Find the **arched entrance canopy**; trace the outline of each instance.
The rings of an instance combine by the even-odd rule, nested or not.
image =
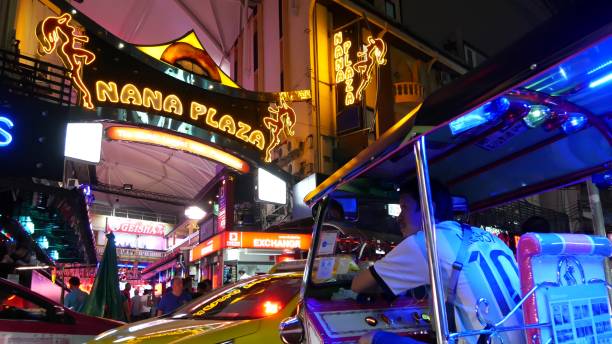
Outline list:
[[[127,111],[166,117],[170,120],[179,121],[229,139],[237,144],[231,151],[235,154],[252,156],[255,151],[262,163],[271,162],[273,149],[285,138],[293,135],[297,116],[289,104],[293,100],[309,100],[310,91],[272,93],[252,92],[241,89],[222,72],[191,32],[173,42],[160,42],[158,46],[137,47],[120,40],[82,14],[74,10],[66,2],[56,2],[61,12],[44,20],[37,29],[42,54],[57,53],[70,71],[73,82],[79,92],[79,102],[85,109],[106,108],[117,108]],[[77,29],[78,25],[86,29],[84,33]],[[189,64],[191,72],[184,70]]]

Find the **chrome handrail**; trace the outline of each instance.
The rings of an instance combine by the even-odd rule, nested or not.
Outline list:
[[[542,287],[559,287],[560,283],[546,281],[538,284],[531,289],[515,306],[512,310],[499,321],[495,323],[487,322],[485,318],[480,314],[480,305],[485,304],[488,308],[488,301],[484,298],[479,299],[476,304],[475,309],[478,319],[485,328],[478,330],[469,330],[451,333],[449,336],[450,342],[454,343],[456,339],[463,337],[467,337],[485,335],[489,335],[494,336],[499,333],[503,332],[518,331],[529,329],[547,327],[552,326],[552,323],[542,323],[518,326],[502,327],[501,325],[511,318],[510,317],[516,313],[526,301],[530,297],[539,289]],[[597,278],[592,278],[586,284],[603,283],[608,289],[612,290],[612,285],[604,280]],[[551,339],[544,344],[548,344],[552,342],[552,337]]]
[[[545,281],[534,286],[515,306],[512,310],[499,321],[495,323],[487,322],[485,318],[480,313],[480,305],[484,303],[488,306],[488,301],[484,298],[479,299],[476,304],[475,309],[478,319],[485,328],[478,330],[469,330],[451,333],[448,337],[453,343],[455,339],[462,337],[485,335],[494,335],[501,332],[506,332],[523,330],[527,329],[551,326],[551,323],[538,324],[524,325],[520,326],[502,327],[500,326],[504,323],[517,312],[529,297],[542,287],[558,287],[559,283]]]

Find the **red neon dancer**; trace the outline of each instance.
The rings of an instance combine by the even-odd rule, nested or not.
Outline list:
[[[296,115],[293,109],[289,106],[281,96],[280,102],[280,106],[269,106],[268,109],[270,116],[263,119],[265,125],[270,131],[271,135],[271,139],[270,143],[266,149],[266,153],[265,162],[271,162],[271,153],[274,148],[279,145],[281,141],[280,136],[283,131],[287,137],[294,135],[294,128],[296,121]]]
[[[76,28],[69,23],[73,19],[68,12],[58,17],[48,17],[39,24],[36,29],[36,34],[41,46],[38,51],[40,55],[50,54],[57,46],[59,41],[63,41],[60,48],[56,50],[65,67],[69,69],[68,75],[81,92],[83,102],[83,106],[90,109],[94,108],[91,98],[91,94],[84,84],[81,75],[83,69],[83,65],[90,65],[95,59],[95,54],[88,50],[76,46],[90,41],[87,36],[80,36],[75,33]]]
[[[357,53],[357,56],[360,60],[353,65],[354,70],[362,76],[361,82],[356,92],[356,96],[357,100],[361,100],[363,92],[370,82],[373,69],[375,65],[383,65],[387,63],[385,57],[387,49],[386,45],[382,39],[370,36],[367,38],[368,44],[365,48],[365,52],[361,51]]]

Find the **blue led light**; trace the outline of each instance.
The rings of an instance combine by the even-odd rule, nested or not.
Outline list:
[[[569,134],[570,133],[575,132],[579,130],[585,126],[587,122],[587,118],[585,115],[578,113],[573,113],[569,115],[567,119],[561,126],[564,132]]]
[[[10,128],[11,130],[14,126],[13,122],[8,118],[6,117],[0,116],[0,124],[4,124],[7,128],[3,129],[1,125],[0,128],[0,147],[4,147],[10,145],[13,140],[13,137],[9,131]]]
[[[566,80],[568,79],[566,71],[561,67],[559,67],[559,72],[564,79]]]
[[[612,64],[612,60],[608,60],[608,61],[587,72],[588,75],[592,74]]]
[[[612,81],[612,73],[610,73],[606,75],[589,83],[589,88],[595,88],[602,85],[606,84],[611,81]]]
[[[612,187],[612,170],[608,170],[597,174],[592,175],[592,182],[598,186],[598,187],[603,189],[607,188]]]
[[[547,106],[539,105],[532,105],[528,114],[524,119],[524,121],[528,126],[532,128],[536,128],[548,119],[551,115],[550,110]]]
[[[500,97],[479,107],[459,118],[451,122],[449,125],[452,135],[456,135],[481,125],[485,123],[494,121],[501,117],[510,107],[510,101],[504,97]]]

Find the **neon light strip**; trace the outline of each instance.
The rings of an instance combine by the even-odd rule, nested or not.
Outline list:
[[[248,163],[235,156],[213,147],[196,141],[179,136],[148,129],[129,127],[109,127],[106,132],[106,137],[112,140],[117,140],[156,145],[183,151],[211,160],[221,163],[246,174],[250,169]]]
[[[605,76],[594,81],[589,84],[589,88],[595,88],[602,85],[612,81],[612,73],[610,73],[606,75]]]
[[[591,70],[587,72],[588,75],[592,74],[612,64],[612,60],[610,60],[606,62]]]

